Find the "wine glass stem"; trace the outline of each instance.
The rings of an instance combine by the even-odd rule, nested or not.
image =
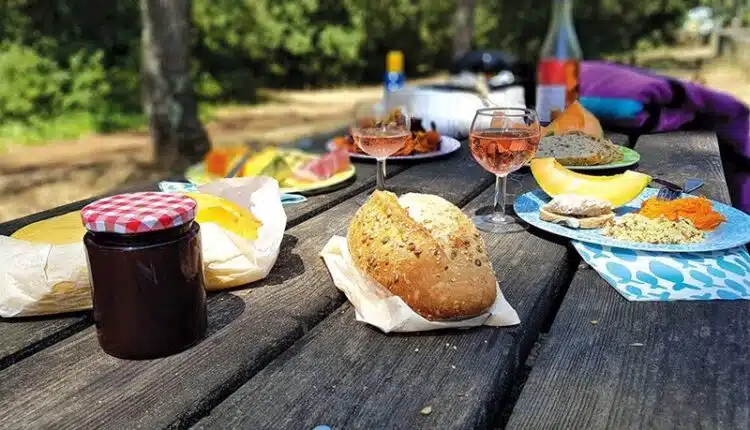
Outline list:
[[[496,174],[495,192],[493,212],[497,216],[505,217],[506,213],[506,209],[507,181],[507,175],[502,177]]]
[[[377,159],[376,174],[376,190],[385,191],[385,176],[386,172],[385,159]]]

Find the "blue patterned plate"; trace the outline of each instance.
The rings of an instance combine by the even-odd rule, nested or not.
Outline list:
[[[698,252],[722,250],[744,245],[750,242],[750,216],[737,209],[712,200],[713,208],[728,220],[714,231],[706,234],[706,240],[700,243],[683,245],[661,245],[622,241],[601,235],[599,229],[593,230],[578,230],[544,221],[539,218],[539,208],[551,200],[540,188],[518,197],[515,202],[514,207],[518,216],[526,222],[540,229],[575,240],[612,247],[638,250],[668,252]],[[641,195],[626,205],[615,210],[615,214],[619,216],[631,212],[637,211],[645,199],[655,196],[659,190],[652,188],[646,188]]]

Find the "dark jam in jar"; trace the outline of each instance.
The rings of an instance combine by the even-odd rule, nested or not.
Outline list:
[[[88,231],[84,239],[91,279],[94,320],[100,345],[105,352],[113,356],[126,359],[147,359],[167,356],[182,351],[204,338],[207,322],[200,231],[199,225],[194,221],[196,208],[195,201],[185,196],[163,193],[135,193],[110,197],[93,203],[82,210],[82,219]]]

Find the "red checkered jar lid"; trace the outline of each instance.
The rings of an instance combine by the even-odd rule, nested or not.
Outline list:
[[[82,222],[88,231],[95,232],[126,234],[137,234],[158,231],[179,226],[193,221],[196,215],[196,201],[186,196],[178,194],[157,192],[140,192],[111,196],[94,202],[84,207],[81,211]]]

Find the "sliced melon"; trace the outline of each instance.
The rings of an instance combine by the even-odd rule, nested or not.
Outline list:
[[[599,139],[603,138],[603,130],[598,120],[592,113],[588,111],[577,101],[575,101],[556,117],[548,126],[543,128],[542,135],[563,135],[569,133],[582,133],[593,137]]]
[[[607,201],[615,207],[623,206],[638,196],[651,181],[651,177],[645,174],[628,170],[624,173],[612,176],[593,176],[574,172],[564,167],[553,158],[541,158],[531,160],[531,171],[536,181],[545,192],[552,197],[562,194],[571,194],[589,197]]]

